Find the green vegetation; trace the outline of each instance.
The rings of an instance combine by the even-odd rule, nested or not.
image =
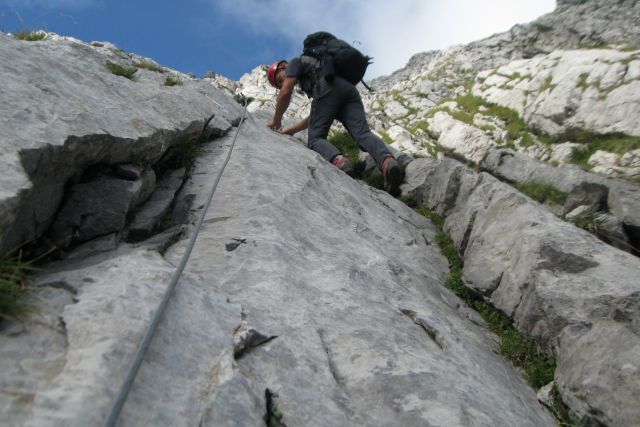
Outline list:
[[[365,163],[359,160],[359,156],[360,150],[357,143],[348,132],[344,131],[340,132],[333,132],[327,140],[350,159],[354,167],[354,172],[356,177],[361,177],[365,167]]]
[[[382,138],[386,144],[391,144],[394,142],[393,140],[387,132],[383,131],[379,131],[379,132],[382,137]]]
[[[6,258],[0,261],[0,319],[4,319],[17,320],[34,310],[33,308],[24,302],[29,290],[27,283],[27,272],[33,269],[29,263],[23,262],[19,259]]]
[[[631,52],[640,50],[640,45],[628,45],[619,49],[620,51],[625,52]],[[638,58],[634,58],[632,59],[636,59]]]
[[[441,251],[447,258],[450,264],[450,272],[445,285],[451,290],[484,318],[487,323],[488,328],[500,337],[500,350],[503,356],[509,360],[517,367],[521,368],[528,383],[537,390],[552,381],[555,368],[555,360],[551,357],[544,354],[535,339],[520,334],[513,326],[510,321],[505,315],[483,300],[481,296],[465,286],[462,278],[463,264],[455,246],[449,236],[441,230],[445,221],[443,217],[430,211],[427,207],[421,206],[416,211],[431,219],[439,230],[436,241]]]
[[[283,420],[284,415],[279,409],[277,405],[276,399],[278,395],[267,388],[265,392],[266,409],[266,413],[263,419],[267,427],[287,427]]]
[[[576,87],[584,89],[588,88],[587,80],[589,75],[589,73],[582,73],[581,75],[580,73],[578,84],[577,82]]]
[[[35,31],[21,30],[13,33],[13,37],[18,40],[29,41],[43,41],[46,37],[46,33],[39,31]]]
[[[332,144],[351,160],[354,168],[353,178],[362,180],[369,185],[378,189],[384,189],[384,179],[380,171],[376,168],[373,172],[366,174],[364,172],[366,164],[364,161],[359,160],[359,156],[360,150],[356,142],[348,132],[343,131],[341,132],[335,132],[330,136],[328,140]]]
[[[200,157],[203,153],[202,145],[200,144],[200,140],[196,138],[183,137],[171,150],[170,158],[172,159],[170,168],[175,168],[184,167],[188,169],[192,168],[195,162],[196,158]]]
[[[563,205],[567,198],[568,194],[559,190],[552,185],[537,181],[531,181],[524,183],[514,185],[518,190],[540,203],[543,203],[547,201],[557,205]]]
[[[640,149],[640,137],[629,136],[622,134],[606,134],[604,135],[596,134],[586,131],[580,130],[578,131],[573,131],[566,135],[566,139],[582,144],[582,146],[573,149],[571,162],[576,164],[587,170],[591,168],[588,163],[589,158],[597,151],[601,150],[622,155],[632,150]]]
[[[137,68],[128,66],[125,66],[107,61],[106,66],[111,73],[115,75],[124,77],[130,80],[135,81],[135,73],[137,72]]]
[[[183,84],[182,80],[177,76],[173,75],[168,75],[165,80],[164,85],[172,87],[172,86],[181,85]]]
[[[549,76],[539,90],[540,93],[544,92],[547,90],[553,91],[553,89],[558,85],[552,84],[553,77],[551,76]]]
[[[158,65],[154,62],[149,60],[143,60],[135,64],[137,68],[147,69],[148,70],[160,73],[164,73],[165,70],[162,66]]]
[[[509,134],[511,144],[520,138],[524,146],[534,145],[534,139],[524,121],[515,110],[488,102],[482,98],[471,94],[467,94],[457,97],[455,100],[462,112],[457,114],[452,114],[455,118],[469,124],[473,124],[473,118],[483,106],[482,114],[495,117],[505,123],[505,129]],[[541,137],[541,141],[546,140]]]

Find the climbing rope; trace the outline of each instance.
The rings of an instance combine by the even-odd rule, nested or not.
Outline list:
[[[175,272],[159,306],[138,347],[124,381],[113,403],[106,421],[103,427],[113,427],[117,421],[142,362],[145,354],[155,333],[163,314],[174,291],[178,281],[188,261],[204,219],[223,172],[228,163],[241,127],[244,121],[248,103],[244,98],[244,109],[230,148],[223,164],[215,178],[211,191],[198,219],[195,228],[179,266]]]

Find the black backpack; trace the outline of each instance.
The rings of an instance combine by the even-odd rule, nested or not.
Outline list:
[[[361,81],[371,92],[371,89],[364,83],[363,78],[367,68],[371,63],[371,58],[365,55],[348,43],[327,32],[317,32],[307,36],[303,43],[303,55],[309,56],[319,60],[320,64],[317,76],[325,79],[330,82],[334,79],[336,75],[345,79],[355,85]]]

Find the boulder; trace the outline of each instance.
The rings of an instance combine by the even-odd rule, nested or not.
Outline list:
[[[457,120],[447,113],[439,112],[432,118],[428,120],[429,128],[438,138],[438,144],[443,147],[464,158],[472,161],[476,163],[480,163],[488,152],[498,145],[492,140],[481,130]]]

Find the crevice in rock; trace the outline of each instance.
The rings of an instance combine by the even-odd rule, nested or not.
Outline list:
[[[418,317],[418,315],[415,311],[406,309],[400,309],[400,312],[408,318],[414,323],[422,328],[422,329],[433,342],[444,352],[446,348],[446,344],[443,339],[441,333],[437,329],[430,325],[427,321],[422,318]]]
[[[265,391],[266,413],[264,417],[264,420],[267,427],[286,427],[286,424],[284,422],[284,415],[280,410],[278,406],[278,402],[279,396],[268,388],[266,388]]]
[[[240,245],[245,244],[247,243],[247,239],[241,239],[233,238],[231,242],[225,244],[225,249],[227,252],[231,252],[237,249]]]
[[[321,329],[318,329],[317,332],[321,341],[324,350],[327,356],[327,360],[329,369],[332,376],[336,383],[343,389],[345,385],[345,381],[343,377],[339,372],[335,364],[334,359],[333,353],[326,341],[325,336],[325,331]]]
[[[234,359],[239,360],[258,347],[268,343],[279,337],[275,335],[265,335],[252,327],[248,326],[247,322],[243,320],[233,333],[234,349]]]
[[[55,282],[50,282],[42,284],[41,284],[37,287],[47,287],[64,290],[70,293],[75,297],[78,293],[77,289],[68,283],[64,281],[53,281]]]
[[[22,193],[14,211],[19,219],[21,212],[29,212],[28,220],[14,221],[1,244],[5,248],[13,242],[27,242],[21,247],[27,258],[40,258],[40,263],[66,258],[70,250],[81,244],[87,244],[110,235],[115,235],[115,246],[119,241],[136,242],[146,239],[175,225],[175,215],[171,214],[176,206],[175,198],[188,176],[189,168],[200,152],[200,145],[207,139],[224,136],[226,131],[210,126],[213,115],[205,120],[193,121],[181,130],[160,130],[149,136],[134,140],[106,135],[69,136],[63,146],[22,150],[20,154],[23,166],[33,183],[33,189]],[[188,215],[182,215],[182,222],[188,221]],[[106,250],[103,244],[98,252]],[[76,206],[85,206],[83,211]],[[129,231],[135,220],[135,227]],[[167,184],[170,177],[173,183]]]

